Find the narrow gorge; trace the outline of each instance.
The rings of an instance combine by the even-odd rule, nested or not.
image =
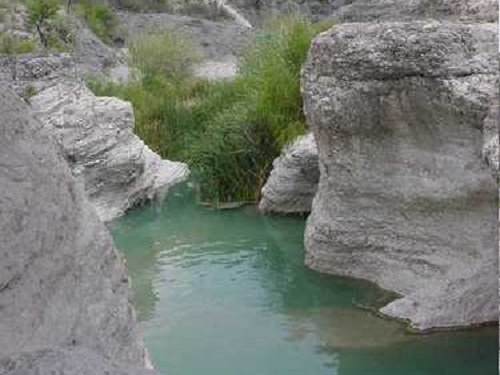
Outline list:
[[[500,85],[498,3],[493,0],[353,0],[275,1],[85,0],[0,0],[0,375],[244,374],[431,375],[498,374],[499,89]]]

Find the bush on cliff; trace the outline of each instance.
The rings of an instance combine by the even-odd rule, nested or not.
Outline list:
[[[173,32],[160,43],[159,35],[132,42],[131,55],[132,64],[139,72],[137,79],[126,85],[104,83],[100,80],[94,80],[91,84],[96,94],[118,96],[133,103],[136,114],[136,131],[143,140],[164,157],[189,162],[200,187],[201,199],[215,202],[226,201],[256,201],[271,169],[272,162],[279,154],[283,146],[305,130],[300,91],[300,69],[306,57],[311,40],[320,31],[326,28],[326,24],[316,25],[302,19],[286,17],[272,20],[258,35],[239,62],[240,72],[234,80],[211,82],[195,79],[189,74],[192,63],[196,62],[194,48],[181,37]],[[159,49],[150,55],[144,53],[152,49]],[[182,54],[175,55],[174,50]]]
[[[58,12],[59,8],[59,0],[29,0],[27,6],[28,22],[30,26],[34,27],[40,39],[41,44],[46,48],[49,46],[47,31],[51,20],[55,18]]]
[[[118,20],[113,10],[109,5],[101,3],[97,0],[79,0],[75,6],[76,12],[78,14],[83,18],[89,27],[104,43],[111,43],[114,31],[118,24]]]
[[[36,44],[30,39],[25,39],[8,33],[0,32],[0,55],[14,55],[32,52],[36,50]]]

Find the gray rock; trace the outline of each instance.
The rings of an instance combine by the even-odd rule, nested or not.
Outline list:
[[[76,63],[77,69],[80,76],[85,77],[105,72],[120,64],[120,57],[117,50],[103,42],[99,37],[95,35],[91,29],[82,21],[73,17],[68,17],[75,39],[73,48],[72,55]]]
[[[30,54],[11,57],[0,57],[0,84],[12,86],[18,94],[22,96],[27,87],[31,86],[35,91],[35,93],[52,86],[62,81],[69,81],[74,82],[79,81],[77,70],[74,60],[69,54],[62,53],[60,54],[52,54],[48,55],[38,54]]]
[[[157,375],[157,372],[140,367],[123,365],[114,361],[108,360],[89,350],[84,348],[67,348],[63,349],[47,349],[31,352],[21,353],[20,355],[13,357],[0,358],[0,372],[4,375],[43,375],[47,374],[70,375]]]
[[[320,35],[313,42],[302,76],[306,116],[318,142],[321,178],[306,231],[306,263],[315,270],[371,280],[383,287],[400,293],[402,297],[380,310],[386,315],[407,319],[415,329],[424,330],[440,327],[463,326],[498,320],[498,225],[497,184],[483,156],[484,145],[488,143],[485,121],[498,88],[497,24],[462,24],[415,22],[376,24],[344,24]]]
[[[60,374],[72,374],[80,367],[109,368],[108,363],[119,363],[125,366],[146,366],[147,354],[135,320],[135,314],[131,305],[126,267],[114,248],[111,237],[76,183],[56,144],[41,125],[30,116],[30,108],[5,87],[0,93],[0,110],[2,117],[0,124],[0,243],[0,359],[0,372],[12,374],[48,374],[50,369]],[[94,353],[79,357],[79,352]],[[58,356],[59,351],[69,352]],[[92,364],[87,361],[98,361]]]
[[[167,27],[180,33],[193,40],[199,49],[207,59],[216,60],[222,60],[242,54],[251,34],[251,30],[234,22],[217,22],[185,16],[165,14],[139,14],[119,12],[120,22],[126,30],[125,38],[135,38],[141,35],[157,33]]]
[[[174,184],[185,180],[190,172],[184,163],[173,162],[163,159],[151,150],[133,133],[134,117],[131,104],[116,98],[94,96],[83,84],[58,84],[39,93],[30,100],[36,115],[50,134],[57,140],[77,179],[83,183],[88,197],[95,207],[100,218],[105,222],[123,214],[126,210],[140,203],[162,195]]]
[[[363,22],[398,21],[411,21],[419,19],[433,19],[466,22],[498,22],[498,2],[495,0],[405,0],[404,3],[400,0],[354,0],[337,10],[334,14],[336,18],[342,22]]]
[[[195,66],[193,74],[195,77],[204,79],[212,81],[224,79],[234,79],[238,72],[238,67],[236,59],[233,57],[222,59],[222,61],[214,60],[206,60]]]
[[[262,191],[262,197],[258,208],[263,212],[268,213],[282,213],[286,214],[303,213],[307,213],[311,211],[312,202],[316,193],[319,179],[318,152],[313,134],[309,134],[298,138],[297,140],[283,151],[281,156],[273,162],[273,169]]]
[[[500,109],[500,102],[499,93],[496,91],[491,101],[490,110],[484,124],[483,137],[484,142],[483,149],[483,157],[490,168],[494,176],[498,179],[499,177],[500,160],[499,155]]]

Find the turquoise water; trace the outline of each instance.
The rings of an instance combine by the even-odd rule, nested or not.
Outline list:
[[[398,323],[375,317],[369,312],[356,306],[377,306],[392,297],[367,283],[320,274],[303,267],[303,218],[263,217],[250,207],[229,211],[217,211],[195,205],[187,188],[174,190],[162,207],[149,206],[138,209],[110,225],[116,244],[126,257],[131,275],[136,307],[147,344],[156,368],[165,375],[457,375],[497,375],[498,338],[496,327],[421,336],[406,333]]]

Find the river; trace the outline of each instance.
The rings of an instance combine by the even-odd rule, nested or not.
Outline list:
[[[302,218],[262,216],[252,206],[230,211],[219,211],[196,205],[190,189],[181,186],[174,189],[163,204],[146,206],[136,209],[110,225],[115,242],[127,260],[132,282],[135,306],[153,362],[158,371],[166,375],[479,375],[495,375],[498,370],[498,342],[497,327],[424,335],[414,335],[406,332],[401,324],[380,318],[360,306],[376,307],[395,297],[366,282],[319,274],[303,266],[303,232],[306,221]]]

